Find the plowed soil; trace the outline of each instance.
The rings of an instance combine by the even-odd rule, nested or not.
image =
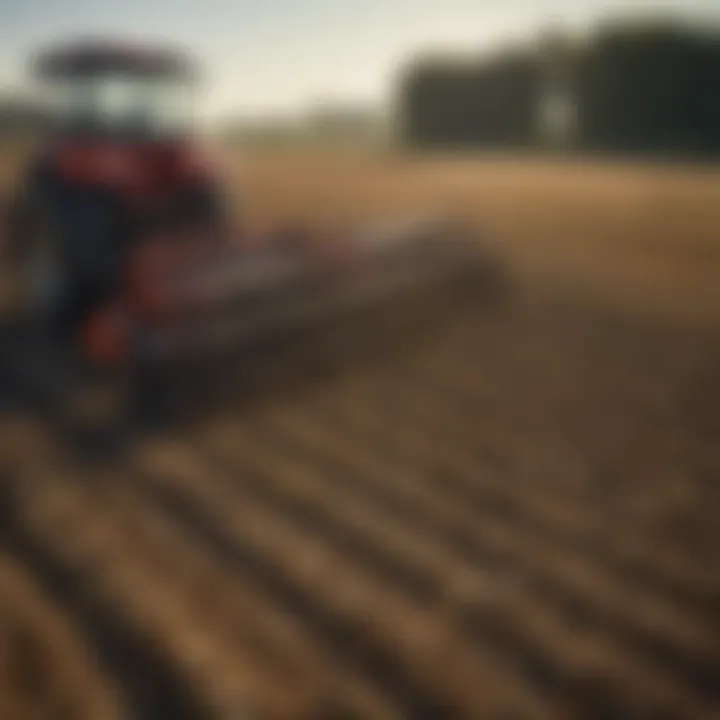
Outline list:
[[[368,210],[423,207],[431,193],[480,222],[515,281],[502,298],[465,307],[406,349],[304,377],[303,355],[281,359],[302,381],[275,385],[193,422],[138,442],[112,464],[78,462],[46,424],[6,402],[0,438],[0,718],[299,719],[713,718],[720,716],[720,338],[717,293],[720,217],[716,176],[701,171],[524,166],[520,163],[414,160],[253,157],[247,198],[274,193],[252,222],[290,216],[301,203],[328,224]],[[304,168],[311,182],[290,187]],[[494,166],[498,187],[486,178]]]

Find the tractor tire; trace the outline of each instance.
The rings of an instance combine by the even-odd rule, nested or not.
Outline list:
[[[64,302],[68,286],[68,280],[58,243],[51,224],[43,211],[31,202],[19,199],[9,208],[6,226],[7,237],[3,245],[2,268],[4,290],[1,310],[5,323],[36,332],[52,331]]]
[[[170,428],[183,417],[172,375],[164,368],[131,365],[125,368],[103,373],[90,371],[84,374],[71,396],[65,424],[69,439],[86,456],[114,456],[122,452],[131,444],[139,439],[151,437]]]
[[[62,426],[67,440],[85,456],[100,456],[113,455],[122,450],[129,435],[130,419],[130,398],[127,385],[123,378],[116,376],[99,377],[90,373],[79,382],[67,399],[67,405],[63,410]]]
[[[22,348],[16,348],[11,370],[29,403],[38,409],[69,443],[87,452],[106,451],[124,435],[129,412],[128,381],[124,372],[105,372],[87,366],[74,344],[78,293],[62,252],[61,228],[56,228],[39,203],[27,196],[17,199],[9,209],[7,217],[7,236],[2,255],[2,283],[5,289],[1,309],[3,326]]]

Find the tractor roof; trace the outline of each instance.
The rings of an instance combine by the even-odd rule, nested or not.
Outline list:
[[[93,40],[91,41],[79,41],[51,48],[39,55],[34,66],[36,73],[43,78],[54,79],[84,77],[116,72],[127,73],[141,77],[183,78],[192,79],[197,75],[198,68],[190,57],[176,49],[145,44],[120,43],[108,41]]]

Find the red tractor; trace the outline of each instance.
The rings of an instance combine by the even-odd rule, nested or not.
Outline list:
[[[388,299],[440,277],[455,285],[460,274],[474,285],[486,283],[488,264],[443,225],[417,222],[370,232],[355,231],[330,243],[305,231],[284,231],[262,239],[248,237],[231,225],[217,173],[198,146],[191,123],[191,101],[199,72],[183,54],[160,48],[84,42],[55,49],[38,57],[36,72],[47,86],[52,118],[49,134],[29,165],[8,214],[7,231],[0,260],[5,279],[3,317],[6,363],[52,403],[82,418],[115,417],[140,398],[148,399],[171,367],[216,358],[231,348],[248,348],[264,340],[372,305],[382,313]]]

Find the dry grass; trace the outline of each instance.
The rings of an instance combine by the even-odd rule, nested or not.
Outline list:
[[[298,154],[251,154],[233,163],[233,173],[238,176],[235,189],[248,216],[262,224],[280,217],[341,225],[375,215],[435,212],[458,215],[474,222],[489,242],[499,245],[524,275],[541,276],[591,289],[606,302],[629,301],[641,307],[688,316],[720,318],[720,171],[688,167],[621,166],[598,162],[551,162],[523,159],[487,159],[407,158],[378,155]]]

